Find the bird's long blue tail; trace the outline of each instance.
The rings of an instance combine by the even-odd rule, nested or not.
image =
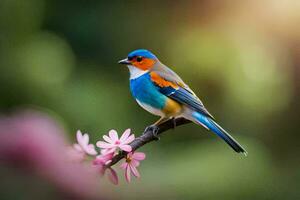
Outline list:
[[[209,117],[202,114],[198,112],[193,112],[192,115],[195,120],[206,127],[217,135],[225,141],[228,145],[232,147],[232,149],[238,153],[242,153],[246,155],[247,153],[247,152],[236,140],[219,125],[212,119]]]

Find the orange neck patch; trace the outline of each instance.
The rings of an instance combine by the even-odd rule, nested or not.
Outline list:
[[[156,61],[152,59],[147,58],[143,58],[143,60],[139,62],[136,61],[136,60],[132,62],[132,66],[133,65],[138,68],[142,70],[147,70],[151,68],[155,63]]]

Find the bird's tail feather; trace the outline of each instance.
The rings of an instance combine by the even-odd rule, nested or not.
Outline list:
[[[198,123],[202,125],[213,132],[225,141],[232,149],[238,153],[242,153],[246,155],[247,155],[247,152],[234,138],[219,125],[212,119],[200,113],[196,112],[191,112],[192,116],[196,123]]]

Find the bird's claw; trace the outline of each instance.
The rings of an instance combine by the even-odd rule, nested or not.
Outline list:
[[[159,140],[160,139],[158,135],[159,127],[155,125],[151,125],[147,127],[146,128],[144,132],[145,132],[145,133],[149,131],[151,131],[153,136],[155,139],[155,140]]]

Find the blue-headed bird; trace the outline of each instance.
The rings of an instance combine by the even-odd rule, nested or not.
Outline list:
[[[127,65],[130,73],[130,89],[133,96],[139,105],[147,111],[155,115],[160,116],[160,119],[148,128],[152,129],[154,135],[157,137],[158,125],[170,119],[175,119],[179,117],[182,117],[202,126],[211,131],[221,138],[238,153],[247,153],[245,149],[227,132],[218,124],[216,122],[214,118],[204,106],[202,102],[190,88],[175,72],[160,62],[158,58],[150,51],[143,49],[138,49],[128,54],[127,58],[119,61],[119,64]]]

